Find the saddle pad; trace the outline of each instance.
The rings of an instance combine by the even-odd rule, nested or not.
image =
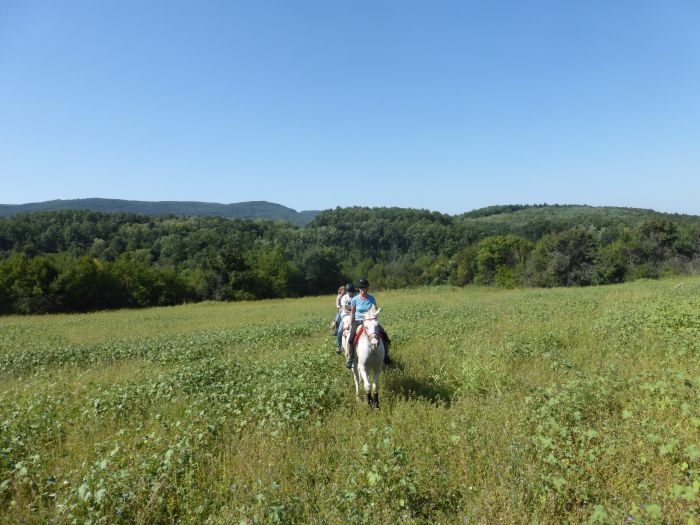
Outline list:
[[[362,325],[358,327],[353,343],[355,345],[357,345],[361,335],[364,331],[364,325],[363,327]]]

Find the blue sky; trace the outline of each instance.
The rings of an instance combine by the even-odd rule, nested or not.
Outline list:
[[[493,204],[549,202],[638,207],[700,215],[700,4],[696,0],[534,1],[398,1],[270,0],[185,2],[169,1],[0,1],[0,204],[89,197],[224,202],[267,200],[299,210],[359,205],[424,208],[454,214]]]

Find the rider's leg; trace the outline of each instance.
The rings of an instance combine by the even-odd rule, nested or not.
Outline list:
[[[354,364],[355,356],[355,350],[354,339],[358,328],[361,322],[359,321],[353,321],[352,323],[350,332],[348,340],[348,360],[346,365],[348,369],[353,368]]]
[[[342,320],[338,323],[337,332],[337,337],[336,352],[341,354],[342,342],[343,328],[343,324]]]

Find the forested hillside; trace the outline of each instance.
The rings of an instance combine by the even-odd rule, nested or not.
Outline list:
[[[375,289],[444,284],[459,285],[474,284],[505,287],[530,286],[572,286],[614,283],[671,273],[694,273],[700,264],[700,217],[663,214],[648,210],[578,206],[529,206],[512,205],[486,208],[456,216],[422,210],[391,208],[340,208],[321,212],[304,228],[282,221],[145,215],[80,211],[26,213],[0,219],[0,312],[5,313],[84,311],[110,308],[176,304],[187,301],[256,299],[333,293],[339,284],[366,274]]]
[[[130,213],[152,215],[205,216],[213,216],[231,218],[261,218],[275,220],[286,220],[298,225],[304,225],[311,221],[318,212],[313,210],[298,212],[290,208],[277,204],[264,201],[254,201],[225,204],[191,201],[141,201],[114,199],[92,198],[82,199],[56,200],[41,202],[14,205],[0,204],[0,216],[10,216],[18,213],[69,210],[81,210],[98,211],[112,213]]]

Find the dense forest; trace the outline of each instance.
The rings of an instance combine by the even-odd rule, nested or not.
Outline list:
[[[83,210],[23,213],[0,219],[0,313],[62,312],[177,304],[190,301],[259,299],[333,293],[338,285],[366,274],[374,289],[443,284],[460,285],[474,284],[503,287],[533,286],[538,287],[596,285],[671,274],[695,273],[700,265],[700,217],[657,213],[650,210],[548,205],[491,207],[455,216],[422,210],[391,208],[340,208],[321,212],[305,227],[282,221],[106,213]]]

